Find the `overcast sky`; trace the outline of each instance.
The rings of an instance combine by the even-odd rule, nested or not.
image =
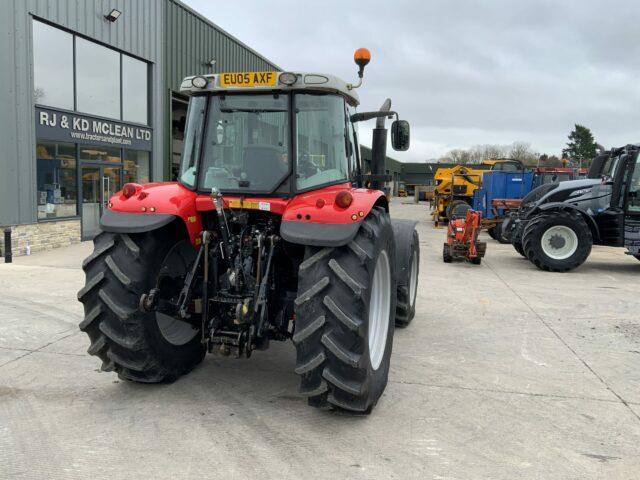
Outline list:
[[[364,86],[359,89],[362,110],[376,109],[386,97],[391,97],[394,109],[412,124],[411,150],[388,154],[403,161],[421,161],[437,157],[454,148],[463,148],[478,144],[509,144],[515,141],[527,141],[540,153],[559,154],[575,122],[591,127],[597,141],[607,147],[640,142],[640,45],[639,36],[640,2],[628,0],[537,1],[511,0],[346,1],[297,2],[276,0],[231,2],[187,0],[187,4],[286,70],[316,71],[335,74],[350,82],[357,77],[351,54],[360,45],[369,48],[373,58],[365,72]],[[360,126],[361,134],[368,145],[373,121]]]

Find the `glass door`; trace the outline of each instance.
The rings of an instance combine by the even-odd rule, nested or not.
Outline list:
[[[99,221],[107,206],[110,197],[118,191],[121,187],[121,166],[113,166],[83,165],[81,171],[82,193],[82,240],[89,240],[93,238],[100,232]]]
[[[81,171],[82,193],[82,207],[81,211],[82,217],[82,240],[92,239],[99,231],[99,221],[101,214],[101,167],[91,167],[83,166]]]
[[[106,208],[110,198],[121,188],[120,182],[121,171],[121,167],[105,167],[107,166],[101,168],[102,188],[103,195],[102,202],[102,210]]]

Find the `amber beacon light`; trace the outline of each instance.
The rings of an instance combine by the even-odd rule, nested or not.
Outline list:
[[[364,67],[369,63],[371,59],[371,55],[368,49],[364,48],[358,48],[354,54],[354,59],[355,63],[359,66],[359,70],[358,75],[361,78],[363,75]]]
[[[371,55],[368,49],[362,47],[357,49],[354,53],[354,62],[359,66],[358,74],[359,80],[357,84],[348,84],[347,87],[349,90],[357,88],[362,85],[363,74],[365,66],[369,63],[371,59]]]

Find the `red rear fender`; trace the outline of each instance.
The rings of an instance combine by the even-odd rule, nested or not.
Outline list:
[[[388,204],[383,192],[376,190],[351,188],[350,184],[342,184],[300,194],[291,200],[284,211],[280,231],[282,237],[289,242],[306,245],[319,246],[338,246],[346,244],[355,236],[361,222],[369,213],[375,204],[381,204],[388,210]],[[343,191],[349,192],[352,197],[352,202],[348,207],[344,208],[336,204],[336,195]]]
[[[388,205],[382,191],[369,189],[353,188],[348,184],[341,184],[299,194],[290,201],[283,213],[283,221],[292,221],[331,224],[350,224],[355,221],[359,221],[366,217],[375,204],[383,197],[384,205]],[[350,206],[346,208],[342,208],[335,203],[336,195],[342,191],[348,191],[352,196],[353,200]]]
[[[185,226],[191,242],[195,245],[199,242],[200,234],[202,230],[201,216],[197,213],[196,206],[197,194],[176,182],[145,183],[131,198],[126,198],[121,190],[111,197],[109,204],[110,219],[118,218],[112,214],[120,214],[137,215],[130,218],[129,224],[136,225],[136,217],[140,220],[138,224],[154,225],[152,217],[162,218],[171,215],[181,219]],[[103,225],[103,229],[109,230],[109,223]],[[163,224],[159,220],[158,225]],[[140,232],[145,230],[136,229]],[[102,220],[108,222],[111,220]]]

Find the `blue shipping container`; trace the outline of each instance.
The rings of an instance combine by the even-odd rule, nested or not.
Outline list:
[[[476,190],[473,197],[473,209],[482,212],[483,218],[493,218],[494,214],[491,202],[495,199],[521,199],[532,190],[533,184],[533,172],[530,171],[520,172],[492,171],[488,171],[483,174],[483,187]],[[498,211],[500,215],[504,212]]]

